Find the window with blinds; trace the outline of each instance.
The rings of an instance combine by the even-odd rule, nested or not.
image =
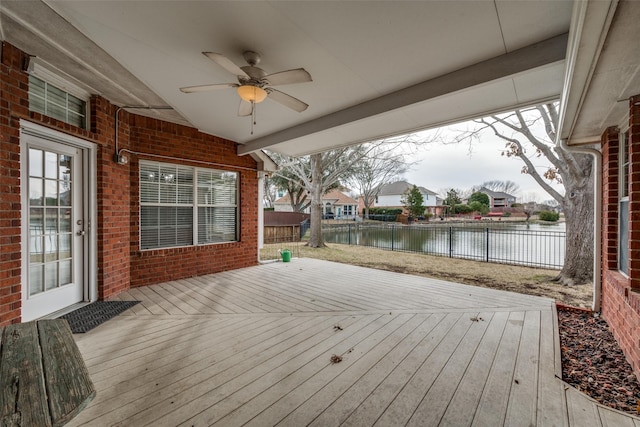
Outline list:
[[[237,201],[238,173],[232,172],[140,161],[140,201],[141,217],[140,232],[141,236],[140,243],[141,249],[151,249],[237,241],[238,207]]]
[[[81,128],[86,128],[86,121],[87,105],[86,101],[75,96],[56,87],[37,77],[29,75],[29,106],[30,110],[65,122]]]

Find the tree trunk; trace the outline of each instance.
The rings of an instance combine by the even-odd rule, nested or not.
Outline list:
[[[594,237],[594,205],[592,180],[584,180],[587,182],[580,186],[567,184],[567,188],[572,188],[573,198],[570,193],[565,196],[562,205],[564,212],[566,223],[565,263],[557,279],[565,285],[583,284],[593,281]]]
[[[307,246],[314,248],[320,248],[325,246],[322,234],[322,226],[321,222],[322,216],[322,154],[312,154],[311,159],[312,185],[311,197],[310,234],[310,238]]]

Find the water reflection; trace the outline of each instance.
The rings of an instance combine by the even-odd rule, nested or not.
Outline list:
[[[469,224],[455,226],[389,225],[352,224],[333,226],[323,228],[323,234],[326,242],[366,246],[397,251],[413,252],[502,263],[557,268],[561,268],[564,262],[565,244],[564,224],[551,226],[536,224],[504,224],[489,226],[485,224]]]

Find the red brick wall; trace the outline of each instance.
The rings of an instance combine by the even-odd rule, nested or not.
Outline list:
[[[20,174],[19,117],[28,117],[28,77],[22,70],[26,56],[11,45],[3,43],[0,64],[0,325],[20,322],[21,296],[21,219]]]
[[[617,270],[618,260],[617,254],[618,241],[617,237],[618,229],[619,170],[619,131],[616,127],[607,129],[602,137],[603,168],[602,172],[603,192],[602,196],[603,200],[602,207],[602,252],[603,270]]]
[[[255,161],[249,156],[240,157],[236,156],[236,144],[220,138],[200,133],[196,129],[160,121],[141,116],[130,115],[130,149],[137,152],[192,160],[176,160],[146,155],[130,155],[131,230],[130,241],[131,263],[131,283],[132,287],[223,271],[257,264],[258,202],[258,178]],[[140,159],[239,172],[240,188],[240,225],[238,242],[169,249],[139,250],[139,184],[138,165]]]
[[[603,207],[602,240],[602,314],[609,324],[617,340],[633,368],[636,375],[640,378],[640,169],[640,107],[633,105],[640,100],[640,95],[630,99],[630,113],[629,152],[630,156],[629,187],[630,231],[629,254],[630,264],[628,277],[618,272],[618,248],[618,218],[619,178],[619,138],[616,129],[607,129],[602,136],[603,160]]]
[[[19,322],[21,305],[21,208],[19,123],[22,118],[92,142],[94,142],[97,156],[97,275],[99,298],[108,298],[132,287],[257,264],[257,205],[258,195],[256,163],[250,156],[237,157],[235,143],[200,133],[196,129],[151,119],[121,111],[119,115],[119,147],[137,151],[219,164],[216,168],[240,167],[240,208],[241,222],[239,243],[149,251],[138,251],[138,156],[132,155],[130,165],[118,165],[113,160],[115,149],[115,116],[117,108],[104,98],[95,95],[90,102],[90,130],[81,129],[28,110],[28,74],[24,71],[27,55],[11,45],[3,42],[0,62],[0,325]],[[204,166],[192,161],[163,161]]]
[[[97,191],[98,252],[97,256],[98,268],[97,274],[99,298],[105,299],[129,289],[130,258],[128,253],[130,230],[130,224],[129,169],[114,162],[115,146],[115,116],[117,108],[103,98],[93,96],[91,100],[92,120],[92,131],[97,134],[102,142],[97,154],[97,166],[98,170]],[[128,124],[122,119],[124,113],[120,112],[118,125],[119,131],[119,142],[126,146],[128,138]]]

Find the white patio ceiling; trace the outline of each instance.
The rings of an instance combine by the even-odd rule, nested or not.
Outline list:
[[[334,147],[437,126],[493,112],[558,98],[563,88],[567,39],[574,1],[475,1],[388,1],[333,2],[315,1],[286,2],[274,1],[228,2],[200,1],[26,1],[1,3],[2,38],[35,56],[37,60],[84,83],[89,92],[102,94],[118,105],[169,105],[175,112],[153,111],[144,113],[180,123],[188,123],[202,131],[240,142],[240,154],[266,148],[297,156]],[[200,53],[204,51],[220,52],[239,65],[245,65],[241,52],[252,49],[262,55],[261,67],[270,73],[304,66],[312,75],[314,82],[278,87],[311,105],[305,113],[295,113],[268,99],[257,106],[257,124],[251,136],[250,118],[237,116],[239,99],[234,89],[192,94],[180,93],[179,86],[232,82],[236,79]]]

